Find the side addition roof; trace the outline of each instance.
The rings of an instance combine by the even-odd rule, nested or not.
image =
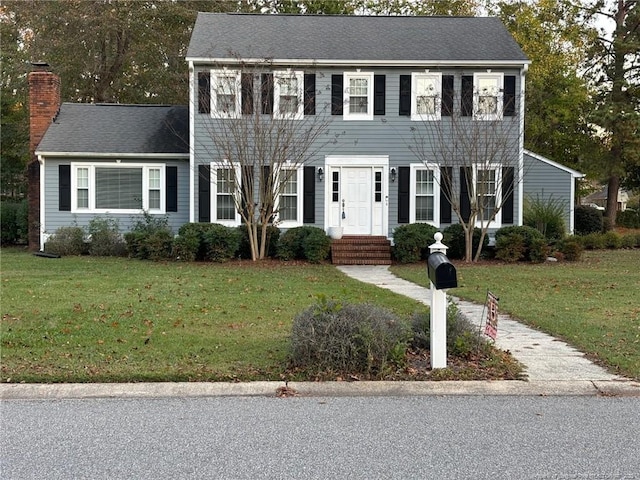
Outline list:
[[[389,65],[454,64],[485,64],[526,65],[529,61],[513,38],[498,18],[484,17],[366,16],[229,14],[199,12],[185,59],[193,63],[244,59],[271,60],[275,63],[288,63],[345,64],[349,65],[384,63]]]
[[[45,134],[36,151],[40,155],[67,155],[78,156],[86,154],[93,155],[134,154],[143,155],[164,154],[180,156],[189,155],[189,115],[188,106],[101,104],[87,104],[63,103],[58,113]]]

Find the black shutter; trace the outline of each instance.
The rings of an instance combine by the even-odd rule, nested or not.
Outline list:
[[[410,215],[410,167],[398,167],[398,223],[409,223]]]
[[[516,109],[516,77],[512,75],[508,75],[504,77],[503,107],[505,116],[514,116]]]
[[[59,211],[71,211],[71,165],[59,165]]]
[[[502,224],[514,224],[514,190],[515,186],[514,179],[514,167],[504,167],[502,170],[502,210],[501,208],[502,216]]]
[[[178,170],[177,166],[168,166],[165,173],[166,177],[166,212],[178,212],[178,183],[177,179],[178,175]]]
[[[267,205],[266,199],[273,199],[272,193],[274,190],[273,179],[271,176],[271,167],[268,165],[264,165],[262,168],[262,177],[260,181],[261,185],[261,193],[262,195],[261,202],[263,206],[267,211],[268,219],[268,223],[273,223],[273,213],[274,207],[273,203]]]
[[[316,74],[304,74],[304,115],[316,115]]]
[[[198,113],[211,113],[211,85],[210,72],[198,72]]]
[[[468,167],[460,167],[460,213],[463,222],[468,222],[470,218],[471,212],[471,205],[469,195],[469,186],[468,182],[472,181],[472,170]]]
[[[261,92],[262,114],[272,114],[273,112],[274,95],[273,80],[273,74],[265,73],[261,75]]]
[[[385,103],[386,83],[386,79],[385,75],[374,75],[374,115],[385,115]]]
[[[399,94],[399,115],[404,116],[409,116],[411,113],[411,75],[400,75]]]
[[[198,165],[198,206],[199,204],[198,213],[198,222],[211,222],[211,208],[210,167],[207,165]]]
[[[343,89],[343,75],[339,74],[334,74],[331,78],[331,115],[342,115],[343,113],[344,92]]]
[[[305,166],[303,172],[303,223],[310,224],[315,223],[315,167],[311,166]]]
[[[241,78],[241,104],[242,114],[247,115],[253,114],[254,105],[253,86],[253,74],[249,73],[242,73]]]
[[[473,76],[462,76],[461,93],[461,112],[462,116],[473,116]]]
[[[442,92],[441,115],[444,116],[451,116],[453,112],[454,104],[454,75],[442,75]]]
[[[449,224],[452,222],[452,207],[450,202],[452,189],[452,167],[441,167],[440,192],[440,223]]]

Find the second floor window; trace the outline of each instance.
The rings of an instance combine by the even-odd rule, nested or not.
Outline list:
[[[292,72],[286,72],[274,72],[274,115],[276,118],[291,119],[300,119],[304,114],[303,92],[304,84],[304,73],[300,71]]]
[[[412,73],[411,102],[411,120],[439,120],[441,116],[442,82],[442,73]]]
[[[219,118],[236,118],[240,115],[241,109],[241,97],[240,92],[241,78],[240,71],[215,70],[211,72],[211,97],[212,107],[211,112],[214,117]]]
[[[476,73],[474,76],[474,98],[473,104],[474,108],[473,113],[474,118],[478,120],[498,120],[502,119],[503,113],[503,75],[500,73]]]
[[[344,92],[344,120],[368,120],[373,119],[373,73],[349,73],[344,74],[345,91]]]

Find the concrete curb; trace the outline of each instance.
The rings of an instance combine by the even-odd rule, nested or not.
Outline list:
[[[275,397],[280,396],[322,397],[353,396],[500,396],[517,395],[540,396],[627,396],[640,397],[640,383],[631,381],[590,381],[586,380],[570,381],[498,381],[381,381],[343,382],[290,382],[286,385],[278,381],[266,381],[242,383],[172,383],[74,384],[0,384],[0,400],[44,400],[110,398],[169,398],[173,397],[188,398],[192,397],[255,396]]]

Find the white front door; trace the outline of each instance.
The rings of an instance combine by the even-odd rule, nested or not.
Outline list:
[[[350,168],[342,168],[342,196],[341,200],[343,215],[342,227],[345,235],[370,235],[372,232],[372,197],[373,193],[372,184],[372,168],[358,167]]]
[[[342,226],[344,235],[386,235],[387,185],[386,181],[387,157],[379,158],[356,158],[365,164],[354,166],[354,157],[348,157],[346,162],[344,158],[335,159],[341,161],[328,161],[327,190],[327,227]]]

